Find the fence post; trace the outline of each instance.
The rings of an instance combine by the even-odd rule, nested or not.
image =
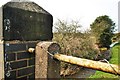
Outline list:
[[[39,42],[36,47],[35,54],[36,55],[35,58],[36,56],[35,63],[35,77],[36,79],[41,78],[60,78],[60,62],[57,60],[53,59],[52,54],[56,53],[57,50],[59,53],[60,49],[60,48],[58,44],[57,43],[42,41],[44,42]]]

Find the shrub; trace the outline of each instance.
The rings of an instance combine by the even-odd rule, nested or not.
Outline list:
[[[54,34],[53,41],[55,41],[60,44],[61,48],[61,53],[66,55],[70,55],[78,57],[91,59],[95,59],[96,55],[97,53],[98,55],[98,51],[99,50],[95,49],[94,42],[96,40],[93,40],[92,35],[91,37],[89,31],[84,32],[86,33],[80,33],[82,32],[78,31],[81,27],[81,25],[79,25],[79,23],[75,21],[72,21],[72,24],[68,24],[67,22],[61,21],[59,19],[58,24],[57,22],[55,26],[56,28],[56,32]],[[62,68],[67,69],[65,68],[66,64],[66,63],[63,63],[61,64]],[[76,68],[77,70],[78,72],[78,68]],[[68,63],[67,66],[69,65],[70,66]]]

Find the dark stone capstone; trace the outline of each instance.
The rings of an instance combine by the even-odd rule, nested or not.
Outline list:
[[[51,40],[53,36],[52,29],[53,23],[53,19],[52,15],[42,8],[35,3],[33,2],[9,2],[3,6],[3,34],[4,32],[3,37],[4,37],[3,39],[7,41],[14,40],[30,41],[41,40],[43,41],[47,40]]]

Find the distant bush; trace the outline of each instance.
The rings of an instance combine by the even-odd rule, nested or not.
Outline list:
[[[71,55],[79,57],[83,57],[85,58],[94,59],[95,57],[95,55],[99,52],[95,49],[94,44],[95,39],[94,41],[91,35],[90,37],[91,33],[90,35],[89,31],[87,31],[83,33],[82,33],[79,31],[78,31],[81,27],[81,25],[77,22],[79,21],[72,21],[70,24],[64,21],[60,21],[60,19],[56,24],[55,26],[56,30],[56,32],[54,34],[53,41],[55,41],[59,43],[60,44],[62,53],[67,55]]]
[[[96,38],[96,42],[100,44],[99,47],[99,48],[106,47],[109,49],[111,47],[109,46],[112,42],[111,41],[112,36],[113,38],[113,33],[115,32],[115,28],[116,26],[114,22],[113,22],[111,18],[110,20],[110,17],[106,15],[101,16],[97,17],[94,21],[90,26],[91,26],[91,31]]]
[[[54,41],[55,41],[60,44],[61,48],[61,53],[66,55],[70,55],[78,57],[91,59],[95,59],[96,55],[96,53],[97,55],[99,51],[96,49],[95,48],[94,43],[95,39],[94,41],[91,35],[90,37],[91,33],[90,35],[89,31],[85,32],[86,33],[82,33],[78,30],[80,30],[81,26],[77,21],[72,21],[70,24],[64,21],[60,21],[60,20],[55,24],[56,32],[54,33],[53,40]],[[62,62],[61,67],[67,70],[65,71],[68,71],[69,71],[69,72],[67,73],[71,72],[71,70],[70,71],[68,70],[69,69],[68,68],[72,69],[70,68],[70,64],[64,63],[63,64]],[[63,75],[67,75],[64,71]],[[76,66],[76,71],[78,71],[78,69]],[[67,67],[67,68],[65,67],[66,65]],[[71,66],[73,66],[72,64]]]
[[[96,55],[98,52],[98,51],[99,50],[95,49],[93,41],[90,37],[89,35],[80,33],[76,33],[66,34],[64,37],[63,34],[58,33],[54,33],[54,36],[53,41],[55,41],[59,43],[61,47],[61,51],[63,51],[61,53],[68,55],[70,55],[78,57],[86,58],[90,59],[94,59]]]

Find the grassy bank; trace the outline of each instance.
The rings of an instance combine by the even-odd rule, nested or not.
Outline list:
[[[118,55],[120,52],[120,42],[118,43],[114,46],[111,48],[112,56],[111,60],[110,58],[110,63],[113,64],[117,64],[118,65],[119,64],[120,66],[120,61],[117,59],[120,59],[120,54],[118,57]],[[118,75],[114,75],[114,74],[107,73],[100,71],[95,71],[97,72],[93,75],[89,77],[92,78],[118,78]]]

